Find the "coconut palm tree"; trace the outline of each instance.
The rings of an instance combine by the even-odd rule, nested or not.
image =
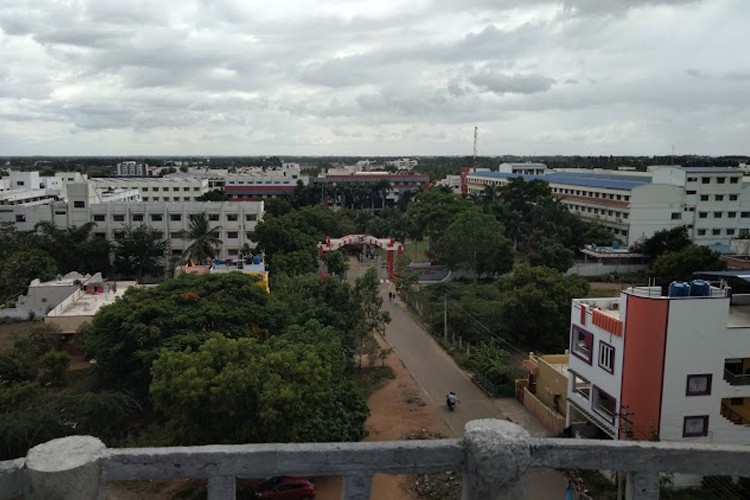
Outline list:
[[[188,261],[201,262],[215,257],[222,242],[216,232],[222,228],[220,226],[210,227],[209,221],[205,212],[197,214],[191,214],[190,217],[189,227],[185,234],[185,239],[193,241],[185,250],[183,254]]]

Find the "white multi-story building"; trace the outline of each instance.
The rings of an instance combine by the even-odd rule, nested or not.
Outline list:
[[[137,190],[143,202],[182,202],[193,201],[209,190],[208,180],[181,176],[169,176],[167,177],[144,177],[122,178],[93,178],[88,181],[100,192],[105,193],[120,190]]]
[[[116,175],[119,177],[141,177],[153,175],[155,168],[151,167],[147,164],[131,160],[117,163],[116,166]]]
[[[191,215],[205,212],[209,220],[222,242],[218,257],[222,259],[228,259],[238,256],[240,248],[246,244],[256,246],[247,236],[247,232],[252,231],[263,216],[264,206],[263,201],[238,203],[226,202],[100,202],[90,203],[90,192],[93,188],[88,184],[72,184],[68,186],[69,197],[65,207],[57,207],[66,214],[56,215],[55,224],[61,227],[80,226],[91,221],[96,224],[93,232],[95,236],[114,241],[125,227],[145,224],[159,231],[164,239],[168,240],[171,253],[180,256],[191,242],[183,237],[189,227]]]
[[[393,166],[400,170],[405,170],[410,171],[418,165],[418,160],[405,158],[384,162],[388,166]]]
[[[715,287],[702,279],[689,283],[675,283],[670,286],[668,296],[663,296],[660,287],[633,287],[626,290],[617,298],[573,300],[571,316],[567,425],[577,429],[581,422],[592,426],[613,439],[679,441],[693,441],[720,444],[750,444],[750,342],[750,295],[733,293],[726,286]],[[720,279],[732,273],[710,273]]]
[[[653,235],[656,231],[686,225],[691,238],[695,243],[713,247],[718,250],[726,250],[734,237],[750,235],[750,182],[743,182],[742,172],[737,168],[658,166],[650,168],[650,172],[637,174],[615,171],[607,172],[584,170],[548,171],[538,175],[498,172],[473,173],[467,176],[468,194],[479,194],[489,187],[493,189],[506,184],[513,178],[521,177],[528,181],[541,180],[548,183],[553,194],[574,213],[589,221],[597,222],[610,229],[621,242],[629,245]]]

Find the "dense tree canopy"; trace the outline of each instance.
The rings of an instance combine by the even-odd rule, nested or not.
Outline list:
[[[138,279],[147,274],[158,275],[164,275],[164,258],[168,242],[160,237],[160,232],[153,228],[144,224],[140,224],[134,227],[126,227],[115,243],[114,248],[114,264],[115,270],[125,276]]]
[[[691,242],[686,225],[673,228],[660,230],[656,232],[649,238],[634,245],[633,251],[645,254],[654,259],[668,252],[678,252],[691,245]]]
[[[485,274],[491,275],[504,273],[510,271],[513,265],[513,253],[510,242],[504,235],[504,228],[495,218],[476,209],[464,211],[458,214],[447,228],[440,239],[436,242],[433,250],[439,261],[445,263],[453,269],[464,267],[472,271],[476,279]]]
[[[703,246],[691,244],[677,251],[670,251],[659,256],[651,265],[650,274],[656,278],[658,284],[665,287],[673,281],[688,281],[694,278],[693,273],[700,271],[726,270],[726,264],[721,260],[720,255]]]

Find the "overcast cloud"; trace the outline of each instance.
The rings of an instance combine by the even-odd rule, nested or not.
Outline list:
[[[667,155],[674,147],[677,154],[750,154],[750,57],[747,50],[750,0],[275,0],[269,3],[240,0],[3,0],[0,4],[0,154],[95,155],[464,155],[472,153],[473,126],[478,126],[480,155],[604,154]]]

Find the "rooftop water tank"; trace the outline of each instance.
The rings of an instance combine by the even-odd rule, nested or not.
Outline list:
[[[701,279],[697,279],[690,282],[690,296],[710,296],[710,289],[711,287],[709,282]]]
[[[619,240],[613,240],[612,244],[612,248],[616,250],[620,249],[621,244]]]
[[[668,297],[686,297],[690,296],[691,288],[689,284],[685,282],[673,281],[669,286]]]
[[[261,263],[261,258],[259,255],[255,255],[254,257],[253,255],[252,263],[256,265]]]

